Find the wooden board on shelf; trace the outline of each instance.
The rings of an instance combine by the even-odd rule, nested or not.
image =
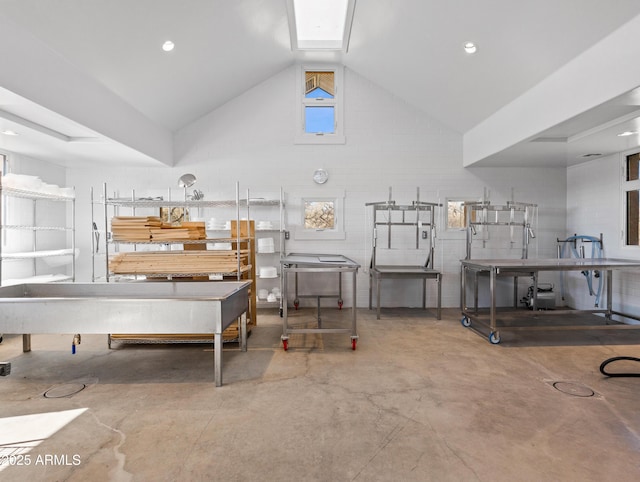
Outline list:
[[[214,336],[211,334],[155,334],[151,335],[147,334],[110,334],[111,339],[117,341],[144,342],[161,344],[166,343],[194,342],[196,340],[206,340],[203,342],[213,342]],[[223,341],[239,340],[239,330],[235,324],[228,327],[223,333]],[[247,325],[247,336],[251,331],[251,326]]]
[[[144,252],[128,252],[120,253],[113,257],[109,263],[109,270],[115,274],[164,274],[168,275],[175,274],[204,273],[238,273],[237,251],[188,251]],[[240,252],[240,273],[250,270],[250,266],[247,265],[248,254],[245,250]]]
[[[249,291],[249,311],[247,315],[247,329],[250,333],[252,325],[257,325],[256,309],[255,268],[252,263],[255,259],[255,228],[252,220],[247,227],[247,221],[241,221],[240,250],[239,253],[236,223],[232,225],[231,238],[224,239],[232,245],[232,250],[207,250],[205,224],[200,222],[188,223],[183,222],[180,227],[164,228],[151,239],[158,241],[160,236],[166,236],[166,241],[202,240],[206,242],[192,244],[183,242],[183,250],[169,251],[122,252],[115,255],[109,262],[109,270],[115,274],[162,275],[176,279],[207,281],[210,277],[204,273],[222,274],[224,279],[241,279],[254,281]],[[148,343],[174,343],[213,339],[210,334],[159,335],[112,334],[111,337],[114,341]],[[229,341],[239,339],[238,325],[233,324],[224,331],[222,340]],[[192,275],[177,278],[177,274]],[[179,236],[185,236],[185,230],[188,237],[180,239]],[[238,255],[240,259],[240,267],[238,267]]]
[[[206,235],[205,224],[204,222],[183,222],[182,224],[188,228],[190,233],[191,239],[206,239]],[[183,244],[183,249],[186,251],[207,251],[207,245],[203,243],[201,244]],[[189,278],[198,281],[205,281],[209,280],[209,277],[205,275],[201,276],[194,276]]]
[[[114,216],[111,221],[111,228],[114,241],[127,242],[153,241],[166,242],[188,240],[204,240],[206,237],[206,227],[204,222],[183,222],[179,224],[174,224],[163,222],[161,218],[156,216]]]

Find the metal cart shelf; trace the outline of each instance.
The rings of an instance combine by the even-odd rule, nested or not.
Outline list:
[[[355,351],[358,338],[356,324],[356,284],[357,272],[360,267],[356,262],[342,255],[322,254],[309,254],[293,253],[281,258],[283,332],[281,337],[284,350],[288,350],[289,335],[293,333],[347,333],[351,335],[351,348]],[[339,308],[342,309],[342,277],[343,273],[352,273],[352,299],[351,328],[323,328],[322,324],[320,298],[337,298]],[[288,312],[289,274],[295,274],[295,302],[296,309],[300,296],[309,297],[317,299],[317,328],[293,328],[288,325]],[[339,290],[336,294],[326,295],[314,294],[302,295],[298,294],[298,274],[308,274],[329,273],[337,273]]]

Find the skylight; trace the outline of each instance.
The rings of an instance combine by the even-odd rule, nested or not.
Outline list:
[[[296,35],[292,35],[292,41],[296,50],[314,50],[318,49],[339,50],[346,49],[348,42],[353,11],[355,0],[293,0],[293,11],[289,14],[294,16],[294,22],[289,21]]]

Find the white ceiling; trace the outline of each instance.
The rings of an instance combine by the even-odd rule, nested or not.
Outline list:
[[[291,51],[286,0],[0,0],[0,36],[10,34],[30,49],[14,54],[18,59],[0,69],[0,128],[27,131],[19,137],[0,136],[0,148],[58,162],[62,157],[70,165],[80,162],[118,162],[143,165],[172,164],[171,156],[152,151],[124,129],[138,126],[148,137],[159,136],[168,147],[173,133],[297,61],[324,59],[308,53]],[[640,14],[640,1],[629,0],[357,0],[348,52],[326,56],[376,83],[451,128],[465,134]],[[609,142],[611,131],[626,130],[640,114],[635,95],[626,94],[574,115],[513,146],[480,159],[475,165],[568,165],[585,160],[582,154],[616,152],[637,141],[637,135]],[[63,138],[23,126],[22,118],[62,134]],[[469,57],[461,46],[469,39],[478,44],[478,53]],[[176,43],[175,51],[165,54],[159,47],[168,38]],[[96,105],[109,105],[109,115],[100,112]]]

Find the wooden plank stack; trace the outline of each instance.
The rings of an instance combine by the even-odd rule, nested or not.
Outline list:
[[[250,280],[254,282],[249,291],[249,311],[247,315],[247,331],[251,333],[251,327],[256,324],[255,255],[255,232],[254,221],[242,221],[240,225],[240,237],[244,239],[239,243],[233,236],[237,234],[237,225],[235,220],[232,224],[231,238],[225,240],[232,246],[232,250],[207,250],[206,241],[202,243],[183,243],[183,250],[120,252],[110,259],[109,270],[115,274],[130,274],[179,279],[207,281],[210,273],[222,275],[222,279],[233,280],[237,279]],[[179,226],[161,222],[161,218],[150,216],[117,216],[112,219],[112,232],[114,241],[137,242],[156,242],[179,243],[184,241],[207,240],[205,222],[182,222]],[[111,334],[112,339],[124,341],[145,341],[159,343],[170,341],[175,342],[186,342],[200,340],[214,340],[212,335],[201,334],[171,335]],[[237,324],[232,324],[223,332],[223,340],[234,341],[239,339],[239,332]],[[238,277],[238,246],[240,259],[240,271]]]
[[[208,251],[175,251],[153,252],[122,252],[113,257],[109,263],[109,270],[115,274],[132,274],[151,275],[155,274],[170,275],[202,273],[238,274],[237,250],[223,251],[212,250]],[[245,249],[240,251],[240,272],[244,273],[250,270],[248,263],[248,253]]]
[[[120,241],[145,242],[151,240],[151,229],[161,229],[163,223],[161,218],[153,216],[117,216],[112,218],[111,222],[113,241]]]
[[[184,222],[179,225],[173,225],[169,223],[164,223],[160,217],[152,216],[114,216],[111,221],[113,237],[114,241],[125,242],[147,242],[151,241],[166,242],[178,242],[188,240],[193,240],[206,239],[206,228],[204,222]]]
[[[202,239],[206,239],[207,235],[206,234],[206,227],[205,222],[182,222],[181,224],[182,228],[187,228],[189,235],[189,239],[195,239],[193,240]]]

